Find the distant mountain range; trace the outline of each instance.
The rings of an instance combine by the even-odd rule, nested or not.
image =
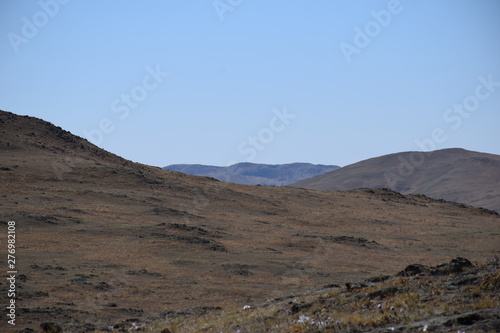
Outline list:
[[[285,186],[311,177],[329,172],[339,168],[339,166],[333,165],[316,165],[308,163],[295,163],[275,165],[247,163],[239,163],[226,167],[201,165],[199,164],[176,164],[167,166],[162,169],[181,172],[186,174],[210,177],[223,181],[234,183],[250,185],[262,185]]]
[[[445,149],[431,152],[403,152],[369,159],[343,167],[331,172],[300,181],[291,186],[319,190],[350,190],[358,188],[389,188],[403,194],[423,194],[436,199],[441,199],[468,204],[493,210],[500,212],[500,156],[461,149]]]

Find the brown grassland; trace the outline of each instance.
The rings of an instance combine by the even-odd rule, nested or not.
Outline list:
[[[312,292],[328,285],[360,281],[373,276],[396,274],[410,264],[417,263],[434,266],[460,256],[484,264],[487,259],[499,254],[500,217],[494,212],[465,205],[413,195],[406,196],[384,189],[323,192],[286,187],[246,186],[219,182],[212,179],[185,175],[131,162],[101,150],[86,141],[41,120],[0,112],[0,245],[6,243],[7,221],[16,221],[17,309],[17,328],[29,327],[38,330],[42,322],[56,322],[67,332],[100,330],[128,319],[151,324],[147,330],[154,331],[160,327],[181,332],[198,331],[181,326],[187,319],[180,317],[167,323],[164,317],[182,310],[213,322],[212,308],[218,317],[222,310],[227,316],[220,330],[235,331],[238,318],[244,305],[256,307],[270,299],[279,299],[285,295]],[[295,322],[299,313],[280,327],[282,305],[274,304],[257,310],[271,320],[277,331],[287,332],[297,325],[296,332],[307,331]],[[337,293],[347,300],[348,306],[327,307],[332,314],[322,316],[347,318],[357,305],[339,289],[309,297],[333,299]],[[498,308],[498,298],[477,298],[479,308]],[[391,301],[409,307],[418,300],[410,294]],[[0,331],[16,331],[6,324],[5,309],[0,320]],[[5,278],[0,284],[1,297],[5,300],[7,284]],[[398,286],[405,283],[401,277],[389,281]],[[375,316],[369,320],[387,322],[384,316]]]

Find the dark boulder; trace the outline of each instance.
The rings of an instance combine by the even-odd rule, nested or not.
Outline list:
[[[40,325],[40,327],[43,331],[45,333],[59,333],[63,332],[62,328],[57,324],[52,322],[45,322]]]
[[[468,259],[460,257],[451,260],[450,263],[445,264],[437,266],[432,272],[433,275],[446,275],[456,273],[461,273],[465,271],[467,269],[473,267],[473,265]]]
[[[409,277],[412,276],[428,274],[430,273],[430,268],[427,266],[419,264],[412,264],[408,266],[402,271],[397,274],[399,276]]]

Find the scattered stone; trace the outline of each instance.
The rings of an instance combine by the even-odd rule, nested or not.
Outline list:
[[[127,273],[127,275],[151,276],[155,277],[159,277],[163,276],[159,273],[153,272],[149,272],[145,269],[142,269],[138,271],[129,270]]]
[[[397,275],[407,277],[421,275],[447,275],[455,273],[460,273],[474,266],[469,260],[464,258],[459,257],[450,261],[450,263],[443,264],[433,268],[424,265],[418,264],[413,264],[408,266],[402,271]]]
[[[185,224],[173,223],[171,223],[169,224],[170,228],[175,229],[186,231],[194,231],[200,234],[204,235],[208,235],[209,233],[208,231],[200,227],[190,226],[189,226]]]
[[[392,276],[389,275],[381,275],[377,276],[366,279],[366,282],[376,283],[381,282],[383,282],[387,280]]]
[[[367,283],[359,282],[357,283],[347,283],[345,284],[347,289],[347,291],[354,291],[352,290],[360,289],[368,287],[368,285]]]
[[[337,284],[329,284],[323,287],[324,289],[337,288],[341,288],[341,286]]]
[[[419,275],[424,274],[429,274],[431,269],[427,266],[419,264],[412,264],[408,266],[402,271],[397,274],[399,276],[407,277]]]
[[[436,269],[431,272],[435,275],[446,275],[454,273],[460,273],[469,268],[473,267],[473,264],[467,259],[460,257],[456,257],[458,258],[452,259],[450,263],[437,266]]]
[[[364,238],[355,237],[349,236],[324,236],[310,235],[306,235],[296,234],[295,237],[297,237],[319,239],[330,242],[347,244],[348,245],[355,245],[363,247],[376,246],[380,246],[380,244],[375,241],[371,241]]]
[[[298,318],[297,323],[306,323],[310,321],[310,317],[306,316],[302,314],[299,316],[299,320]]]
[[[478,279],[478,277],[474,275],[466,275],[464,276],[457,276],[457,278],[455,278],[451,284],[453,286],[460,286],[474,284]]]
[[[63,332],[62,328],[57,324],[52,322],[45,322],[40,325],[40,327],[43,331],[45,333],[59,333]]]
[[[444,326],[448,326],[459,325],[464,326],[462,325],[469,326],[475,323],[484,319],[485,318],[478,313],[467,313],[467,314],[456,316],[455,318],[451,319],[444,323]]]
[[[102,291],[108,291],[112,289],[113,289],[113,287],[107,283],[105,282],[100,282],[96,287],[95,285],[95,289]]]
[[[302,303],[296,303],[292,305],[291,309],[291,313],[294,314],[304,311],[305,311],[310,308],[313,304],[313,302],[304,302]]]
[[[56,305],[63,306],[75,306],[75,303],[71,302],[56,302]]]
[[[393,286],[391,287],[384,288],[368,294],[368,298],[371,299],[378,298],[383,299],[389,296],[391,296],[396,294],[401,291],[398,289],[400,288],[394,287]]]

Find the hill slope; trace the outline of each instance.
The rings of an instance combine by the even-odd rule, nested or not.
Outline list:
[[[175,164],[162,168],[165,170],[182,172],[187,174],[210,177],[223,181],[241,184],[252,185],[263,185],[284,186],[321,174],[338,169],[338,166],[326,165],[316,165],[308,163],[294,163],[278,165],[274,165],[247,163],[239,163],[226,167],[210,166],[194,164]]]
[[[498,253],[499,216],[488,211],[419,196],[404,196],[388,190],[358,190],[347,192],[320,192],[294,188],[245,186],[167,171],[131,162],[104,151],[82,139],[41,120],[0,111],[0,224],[2,245],[6,243],[8,221],[15,221],[16,243],[17,329],[24,327],[36,328],[44,321],[57,321],[65,331],[92,331],[127,319],[141,321],[153,317],[164,321],[170,313],[199,314],[215,307],[230,309],[303,290],[336,283],[341,284],[381,274],[392,274],[412,263],[435,265],[458,256],[479,260]],[[8,282],[0,280],[0,293],[7,296]],[[4,320],[0,320],[0,331],[14,331]]]
[[[500,156],[496,155],[469,151],[462,149],[446,149],[430,152],[407,152],[387,155],[362,161],[331,172],[298,182],[291,186],[319,190],[351,190],[357,188],[389,188],[403,194],[424,194],[433,198],[469,204],[494,210],[500,213]]]
[[[271,299],[254,307],[247,307],[230,312],[214,311],[202,316],[188,317],[175,313],[171,314],[171,323],[154,322],[147,326],[159,332],[159,328],[177,328],[183,332],[265,332],[423,332],[500,332],[500,299],[499,295],[500,263],[496,257],[486,264],[475,265],[465,258],[455,258],[448,263],[433,267],[415,264],[410,265],[394,276],[377,276],[355,283],[349,283],[345,286],[329,285],[309,292]]]

